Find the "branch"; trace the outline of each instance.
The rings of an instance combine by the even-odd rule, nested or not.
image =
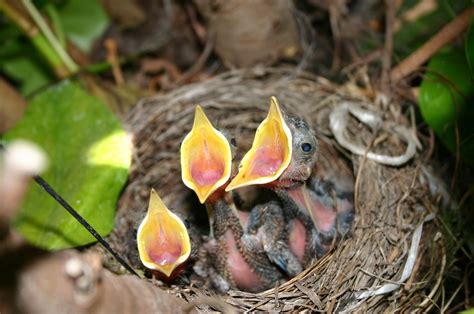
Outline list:
[[[389,91],[390,79],[390,74],[391,62],[393,46],[393,25],[395,18],[396,10],[396,6],[395,1],[391,0],[385,0],[386,12],[385,41],[384,50],[382,56],[382,64],[381,85],[381,89],[386,95]]]
[[[474,12],[474,6],[465,10],[452,21],[445,26],[421,47],[414,52],[393,69],[390,74],[390,78],[393,82],[397,82],[415,71],[441,48],[456,38],[468,27],[471,17]]]

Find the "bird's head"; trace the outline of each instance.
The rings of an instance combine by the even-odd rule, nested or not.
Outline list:
[[[280,177],[276,180],[268,184],[279,187],[288,188],[297,185],[299,185],[306,181],[311,175],[314,166],[316,162],[319,150],[318,142],[313,131],[303,119],[291,117],[291,118],[286,119],[292,135],[292,152],[291,161]]]
[[[168,209],[161,199],[156,191],[153,188],[151,191],[149,205],[147,213],[140,225],[137,232],[137,241],[139,256],[141,261],[147,268],[158,271],[169,277],[176,268],[188,259],[191,251],[190,239],[186,227],[179,217]]]
[[[198,197],[200,202],[203,203],[215,192],[225,185],[229,179],[231,174],[232,158],[232,150],[226,135],[213,127],[204,112],[200,106],[196,106],[193,126],[190,132],[186,135],[180,147],[182,179],[185,185],[194,191]]]
[[[257,129],[255,137],[251,148],[245,155],[240,164],[238,173],[229,184],[226,188],[227,191],[250,185],[261,184],[272,187],[289,187],[300,184],[307,180],[311,174],[312,169],[316,160],[318,145],[314,133],[308,125],[302,120],[298,118],[289,118],[282,112],[276,98],[272,96],[269,112],[267,116]]]

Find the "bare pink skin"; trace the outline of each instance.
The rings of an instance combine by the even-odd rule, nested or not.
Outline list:
[[[239,211],[237,211],[238,217],[240,221],[243,226],[247,225],[248,220],[250,215],[249,212]]]
[[[234,238],[231,231],[229,230],[225,232],[225,237],[227,248],[227,255],[228,269],[234,281],[238,288],[243,290],[250,291],[260,291],[264,289],[263,283],[261,281],[258,276],[250,267],[244,259],[238,249]]]
[[[299,220],[295,219],[290,222],[289,233],[289,239],[290,249],[292,253],[296,256],[301,263],[304,263],[305,248],[306,242],[306,230],[303,225]]]
[[[239,289],[247,291],[253,291],[255,292],[264,290],[264,285],[257,274],[256,274],[245,260],[238,248],[232,230],[226,230],[224,235],[227,254],[225,254],[227,258],[227,269],[230,273],[231,278]],[[230,195],[224,192],[225,186],[220,188],[209,197],[208,202],[213,203],[220,199],[224,199]],[[237,216],[242,225],[246,225],[249,218],[249,213],[247,212],[236,210]]]
[[[302,187],[297,189],[287,190],[292,199],[297,203],[300,208],[304,208],[309,211],[311,211],[313,216],[315,220],[315,223],[319,231],[326,232],[331,231],[334,227],[336,223],[336,211],[332,208],[327,207],[317,200],[311,199],[309,206],[312,208],[308,208],[305,204],[302,189],[306,187]]]

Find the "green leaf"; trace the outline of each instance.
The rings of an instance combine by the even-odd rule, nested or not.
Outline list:
[[[474,165],[474,107],[472,104],[474,100],[474,87],[473,83],[463,49],[445,49],[436,54],[430,61],[428,65],[428,70],[423,79],[420,89],[419,103],[421,112],[424,119],[434,130],[444,144],[455,154],[459,145],[460,155],[470,166]],[[456,140],[456,126],[459,133],[459,143]]]
[[[50,158],[50,167],[43,177],[68,202],[102,235],[108,234],[113,229],[115,207],[120,192],[126,181],[131,160],[131,153],[129,143],[118,119],[96,98],[88,94],[76,83],[65,81],[35,96],[30,103],[21,121],[6,136],[6,140],[26,139],[36,143],[45,149]],[[58,249],[88,244],[96,241],[84,228],[36,184],[32,184],[15,223],[16,227],[26,239],[35,245],[48,249]]]
[[[109,23],[108,16],[98,0],[69,0],[64,6],[59,9],[59,13],[65,33],[69,39],[85,52],[89,52],[93,43],[104,31]]]
[[[465,50],[466,58],[468,62],[470,69],[471,75],[471,79],[474,80],[474,16],[471,20],[467,35],[465,46]]]

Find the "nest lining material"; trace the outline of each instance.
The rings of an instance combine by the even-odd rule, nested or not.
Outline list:
[[[356,182],[356,217],[350,236],[335,249],[298,276],[279,287],[257,294],[231,290],[223,299],[241,311],[258,310],[279,310],[340,311],[357,310],[384,311],[426,309],[432,305],[439,294],[439,284],[443,270],[445,257],[442,244],[442,234],[432,222],[423,223],[426,216],[436,207],[421,176],[422,160],[417,156],[401,167],[384,166],[361,156],[357,156],[341,150],[352,161]],[[116,228],[110,238],[118,249],[133,262],[136,257],[136,244],[131,236],[138,220],[144,215],[151,187],[155,187],[169,207],[184,214],[191,210],[198,210],[192,194],[181,181],[179,159],[180,142],[192,126],[194,107],[199,103],[216,126],[229,131],[236,137],[239,149],[235,160],[239,160],[251,144],[255,130],[267,113],[270,96],[276,96],[288,114],[303,117],[323,137],[334,142],[329,125],[329,114],[334,107],[346,100],[364,103],[370,102],[359,95],[354,96],[354,85],[350,88],[337,86],[323,79],[306,74],[296,74],[290,68],[231,71],[204,82],[185,86],[169,93],[145,99],[132,109],[126,119],[126,126],[133,135],[136,149],[129,182],[123,194],[118,211]],[[407,146],[389,131],[375,132],[351,118],[345,136],[364,148],[372,145],[373,151],[393,156],[403,154]],[[374,104],[367,109],[378,113],[386,120],[409,126],[398,105],[391,105],[399,109],[383,111]],[[190,301],[201,295],[208,295],[212,292],[189,285],[184,287],[166,287],[172,292]],[[394,291],[388,294],[372,295],[379,287],[396,283]],[[413,252],[414,232],[422,227],[421,240]],[[413,268],[404,269],[410,254]]]

